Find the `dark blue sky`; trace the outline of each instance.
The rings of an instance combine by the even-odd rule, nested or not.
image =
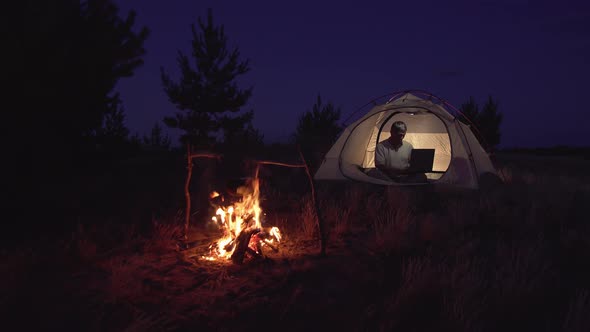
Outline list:
[[[504,114],[502,146],[590,145],[589,107],[587,102],[590,82],[590,1],[532,1],[514,0],[492,1],[355,1],[347,5],[325,1],[200,1],[192,0],[156,1],[118,1],[123,16],[132,8],[138,13],[137,24],[149,27],[151,34],[145,45],[147,50],[144,66],[138,69],[134,77],[121,80],[117,87],[123,98],[129,129],[140,134],[147,133],[154,124],[175,111],[161,87],[160,66],[177,79],[176,56],[179,49],[189,54],[190,24],[205,16],[209,7],[213,9],[214,19],[225,26],[230,45],[239,47],[241,54],[251,60],[251,71],[241,79],[244,87],[252,85],[255,91],[246,109],[255,109],[254,125],[261,130],[268,142],[286,140],[294,130],[298,116],[312,106],[318,93],[342,108],[343,118],[375,97],[395,91],[413,88],[427,90],[459,107],[471,95],[482,105],[488,94],[497,99]],[[175,140],[177,133],[170,131]]]

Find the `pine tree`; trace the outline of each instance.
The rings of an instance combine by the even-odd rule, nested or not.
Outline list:
[[[120,156],[126,152],[130,148],[129,139],[129,131],[125,124],[125,114],[118,93],[112,99],[106,113],[105,113],[102,126],[96,132],[96,140],[99,151],[105,152],[112,157],[115,156]]]
[[[341,113],[341,109],[337,108],[330,102],[323,104],[321,97],[318,93],[316,101],[311,110],[306,112],[299,117],[294,137],[297,144],[301,147],[302,151],[311,164],[313,168],[318,165],[322,157],[336,140],[342,128],[338,123]]]
[[[163,129],[157,122],[152,128],[149,136],[143,136],[143,143],[146,148],[150,150],[157,151],[165,151],[169,150],[171,142],[169,136],[163,134]]]
[[[500,129],[500,125],[504,116],[499,112],[498,107],[498,103],[489,96],[488,99],[483,106],[481,111],[479,115],[479,124],[482,136],[483,136],[488,146],[488,148],[492,149],[496,147],[500,142],[501,136]]]
[[[252,118],[251,114],[236,115],[247,102],[252,93],[252,88],[244,89],[239,89],[235,81],[237,77],[246,73],[250,70],[248,60],[240,60],[240,51],[236,48],[230,50],[227,45],[228,40],[225,34],[223,25],[214,25],[212,11],[208,9],[207,22],[198,19],[198,29],[192,24],[192,59],[179,51],[177,60],[181,75],[180,79],[176,83],[161,68],[161,77],[164,89],[170,100],[180,110],[172,117],[166,117],[163,122],[170,127],[180,129],[185,132],[181,137],[181,141],[199,147],[209,147],[215,143],[220,130],[222,131],[221,136],[226,139],[249,124]]]
[[[113,139],[122,142],[127,141],[129,133],[129,129],[125,125],[125,115],[124,110],[121,103],[118,93],[112,101],[111,105],[106,113],[103,121],[103,125],[100,131],[101,136]]]
[[[470,96],[468,101],[467,102],[462,104],[460,108],[462,114],[459,117],[460,120],[467,124],[472,124],[476,125],[477,121],[479,120],[478,115],[479,117],[479,108],[473,97]]]
[[[503,116],[498,109],[498,104],[490,95],[480,111],[478,105],[471,96],[469,101],[461,105],[461,110],[462,114],[458,118],[465,123],[475,127],[474,132],[480,143],[488,150],[493,150],[500,142],[501,135],[500,128]]]
[[[232,118],[228,117],[223,117],[220,121],[220,125],[224,130],[224,141],[223,143],[225,150],[232,150],[235,152],[238,150],[242,150],[242,152],[251,152],[263,146],[263,135],[259,133],[259,131],[253,127],[252,122],[254,114],[252,110],[240,115]]]

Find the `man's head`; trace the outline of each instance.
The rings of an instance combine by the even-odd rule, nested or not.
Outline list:
[[[391,126],[390,132],[391,134],[390,141],[395,145],[400,145],[402,142],[407,130],[407,127],[405,123],[401,121],[395,121]]]

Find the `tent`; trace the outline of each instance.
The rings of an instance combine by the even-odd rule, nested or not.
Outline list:
[[[477,189],[482,177],[490,175],[498,177],[488,155],[476,138],[469,125],[459,120],[451,111],[460,112],[445,101],[428,93],[417,91],[412,91],[397,94],[382,105],[377,105],[359,119],[347,126],[327,154],[314,176],[315,180],[351,180],[384,185],[417,185],[432,184]],[[375,167],[375,149],[377,144],[389,138],[391,124],[396,121],[404,121],[407,126],[407,133],[404,140],[410,142],[416,149],[435,149],[434,162],[432,172],[426,173],[427,183],[397,183],[380,174]]]

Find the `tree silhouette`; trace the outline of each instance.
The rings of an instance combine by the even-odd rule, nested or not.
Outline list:
[[[121,104],[121,100],[117,94],[111,102],[111,104],[106,113],[103,121],[102,130],[103,135],[110,137],[114,137],[123,140],[128,138],[129,132],[128,128],[125,125],[125,116],[123,108]]]
[[[163,129],[157,122],[152,128],[149,136],[143,136],[143,143],[146,148],[153,151],[165,151],[169,150],[171,142],[169,136],[163,134]]]
[[[475,124],[479,119],[478,117],[479,113],[479,107],[475,101],[473,97],[470,96],[468,101],[467,102],[462,104],[460,108],[462,114],[458,116],[460,120],[467,124],[471,124],[471,123]]]
[[[498,109],[498,103],[489,96],[487,101],[483,104],[482,110],[479,114],[479,124],[482,135],[485,139],[490,149],[491,148],[495,148],[500,142],[501,136],[500,129],[500,125],[504,115],[500,113]]]
[[[101,148],[100,140],[106,132],[115,136],[124,136],[122,109],[116,102],[118,98],[114,91],[119,79],[133,75],[135,69],[142,64],[142,58],[145,52],[143,45],[148,33],[146,28],[136,27],[134,11],[124,16],[119,14],[117,6],[111,0],[62,0],[54,1],[27,0],[17,3],[21,6],[18,15],[8,15],[14,20],[13,31],[3,46],[10,55],[16,55],[14,61],[10,61],[8,72],[15,77],[7,81],[13,91],[5,99],[5,103],[14,104],[5,111],[11,119],[7,135],[10,139],[9,148],[14,155],[10,159],[11,180],[5,188],[15,203],[11,205],[22,215],[19,221],[12,224],[16,227],[33,231],[33,225],[47,224],[48,229],[59,228],[59,223],[40,223],[42,215],[49,215],[56,220],[67,221],[71,202],[66,198],[72,191],[73,176],[81,172],[89,174],[84,166],[100,165],[89,161],[95,161]]]
[[[498,104],[490,95],[480,111],[478,106],[471,96],[467,102],[461,105],[461,110],[462,114],[458,118],[465,123],[475,125],[476,129],[475,132],[476,136],[482,145],[488,150],[493,150],[500,142],[501,137],[500,128],[503,116],[498,109]]]
[[[311,111],[306,112],[299,117],[294,137],[295,141],[301,148],[306,158],[315,169],[325,154],[330,148],[337,138],[342,128],[338,123],[341,113],[341,109],[337,108],[330,102],[323,104],[319,93]]]
[[[225,150],[240,150],[245,153],[251,152],[263,146],[263,135],[259,133],[259,131],[253,127],[252,123],[253,115],[254,115],[253,111],[248,111],[241,115],[232,118],[228,117],[222,117],[220,120],[220,125],[224,133],[223,137],[224,137],[223,145]]]
[[[247,102],[252,93],[252,87],[244,90],[239,89],[235,81],[237,77],[246,73],[250,70],[248,60],[240,60],[240,51],[236,48],[229,50],[227,44],[228,39],[225,34],[223,25],[214,25],[212,10],[208,9],[207,22],[198,19],[198,28],[191,24],[192,36],[192,60],[186,55],[179,51],[177,60],[181,75],[179,80],[175,83],[161,68],[161,77],[164,89],[170,100],[180,110],[172,117],[166,117],[163,122],[170,127],[182,129],[184,133],[181,137],[181,141],[199,147],[209,147],[216,142],[216,135],[220,129],[225,140],[230,137],[236,132],[244,129],[251,122],[252,114],[236,115]]]
[[[132,76],[135,69],[143,63],[142,58],[145,52],[143,44],[148,34],[146,27],[134,32],[136,14],[132,11],[124,18],[120,17],[117,6],[108,0],[66,1],[36,1],[30,0],[26,2],[23,29],[17,49],[22,51],[22,61],[18,63],[17,74],[27,82],[22,85],[23,98],[19,110],[25,117],[17,130],[27,133],[28,141],[23,148],[32,149],[40,142],[52,147],[51,154],[57,160],[77,157],[81,151],[94,149],[106,116],[113,113],[114,88],[120,78]]]
[[[112,99],[106,113],[105,113],[102,126],[97,130],[96,137],[98,146],[102,151],[112,155],[119,156],[126,152],[130,148],[129,131],[125,124],[125,114],[118,93]]]

